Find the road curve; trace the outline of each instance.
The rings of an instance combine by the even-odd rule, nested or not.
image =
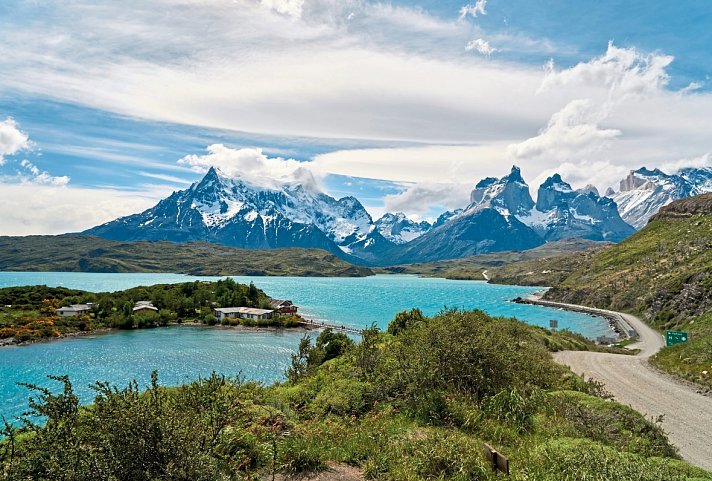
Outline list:
[[[604,382],[607,390],[613,394],[616,401],[629,405],[649,418],[663,415],[663,427],[668,434],[670,440],[679,450],[681,456],[690,463],[708,470],[712,471],[712,398],[698,393],[696,389],[654,369],[648,362],[648,358],[664,347],[664,340],[660,334],[655,331],[637,317],[623,313],[618,313],[639,333],[639,341],[630,347],[642,350],[635,356],[577,351],[564,351],[553,354],[554,359],[560,363],[569,366],[575,373]],[[608,314],[612,311],[597,310]],[[564,309],[568,304],[560,304]]]

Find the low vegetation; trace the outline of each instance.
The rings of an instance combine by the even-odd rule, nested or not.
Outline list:
[[[86,332],[102,328],[128,329],[164,326],[171,323],[196,322],[212,325],[218,323],[212,312],[215,307],[269,307],[269,297],[253,285],[238,284],[230,278],[215,282],[196,281],[187,283],[146,286],[111,293],[95,293],[58,287],[54,288],[45,286],[13,287],[0,289],[0,339],[18,343],[58,337],[79,332]],[[260,320],[240,319],[228,319],[225,324],[233,325],[293,327],[297,324],[298,318],[286,316],[278,316],[271,319]],[[90,312],[85,315],[62,317],[57,314],[58,307],[90,303]],[[157,310],[134,311],[135,302],[150,301]]]
[[[707,387],[712,387],[712,193],[675,202],[666,207],[643,229],[621,243],[595,251],[570,256],[515,263],[496,270],[492,275],[493,282],[525,283],[529,280],[554,287],[545,294],[547,299],[629,312],[637,315],[659,330],[682,330],[690,333],[690,342],[661,350],[651,361],[664,370]]]
[[[373,269],[378,273],[405,274],[413,274],[428,277],[441,277],[450,279],[469,280],[485,280],[484,270],[492,282],[499,283],[530,285],[552,285],[547,277],[542,278],[533,274],[540,274],[542,270],[547,270],[552,262],[559,259],[581,259],[577,256],[567,256],[573,253],[588,254],[611,244],[602,242],[596,242],[583,239],[567,239],[560,241],[548,243],[531,250],[498,252],[456,259],[425,263],[411,264]],[[504,278],[503,274],[508,265],[513,264],[520,266],[529,263],[533,266],[542,265],[547,267],[539,269],[533,267],[533,272],[523,275],[520,279]],[[574,269],[570,266],[558,270],[569,272]],[[511,272],[520,272],[527,273],[530,269],[523,271],[518,268]]]
[[[107,272],[165,272],[212,276],[235,275],[270,276],[360,277],[374,275],[370,269],[353,265],[324,250],[299,248],[264,250],[248,250],[198,242],[178,243],[164,241],[152,242],[118,242],[91,236],[77,235],[53,236],[0,237],[0,270],[15,271]]]
[[[135,383],[122,388],[96,383],[94,405],[81,408],[67,378],[57,378],[59,393],[32,386],[31,416],[18,427],[6,424],[0,444],[0,479],[132,480],[201,480],[274,479],[275,474],[296,475],[338,463],[356,467],[366,479],[393,480],[500,480],[482,455],[482,442],[487,442],[510,458],[512,480],[581,480],[640,481],[711,480],[712,475],[681,462],[658,424],[611,400],[599,384],[579,378],[550,359],[544,339],[557,340],[563,336],[510,319],[492,318],[478,311],[447,310],[429,319],[416,311],[402,313],[386,333],[369,328],[358,345],[346,336],[326,330],[315,340],[304,338],[294,355],[285,382],[268,387],[216,375],[176,388],[161,388],[156,377],[143,393]],[[39,416],[47,422],[35,424]]]

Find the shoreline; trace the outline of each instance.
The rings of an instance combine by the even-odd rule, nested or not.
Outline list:
[[[236,330],[246,332],[278,332],[289,331],[306,333],[324,327],[315,324],[312,329],[308,323],[293,327],[263,326],[253,326],[235,325],[235,326],[216,324],[211,326],[203,323],[192,321],[178,323],[171,323],[165,326],[161,326],[145,328],[123,329],[108,327],[99,328],[88,331],[80,331],[63,334],[58,337],[44,338],[34,339],[25,341],[15,342],[13,338],[0,339],[0,349],[7,347],[22,347],[42,343],[49,343],[83,336],[94,335],[108,334],[141,330],[149,330],[163,328],[179,327],[183,326],[200,327],[215,329]]]
[[[546,307],[559,308],[570,311],[584,313],[604,318],[608,321],[611,328],[621,340],[637,340],[640,336],[638,331],[631,326],[629,322],[625,320],[624,316],[620,313],[613,311],[585,306],[546,300],[542,299],[544,291],[540,291],[523,298],[519,297],[512,300],[512,302],[523,304],[537,305]]]

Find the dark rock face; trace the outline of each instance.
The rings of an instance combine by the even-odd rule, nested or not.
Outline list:
[[[471,207],[475,206],[480,207],[491,207],[503,212],[506,211],[511,214],[516,215],[520,215],[525,214],[533,208],[534,203],[529,192],[529,187],[523,179],[521,175],[521,171],[519,167],[513,166],[509,175],[505,176],[500,179],[491,178],[487,178],[481,181],[477,184],[471,194]]]

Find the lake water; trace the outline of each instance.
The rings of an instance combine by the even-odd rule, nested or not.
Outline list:
[[[292,353],[297,347],[301,334],[296,332],[250,332],[226,329],[182,326],[148,330],[129,331],[86,336],[24,346],[0,348],[0,414],[10,419],[20,415],[26,407],[28,391],[15,383],[23,382],[53,387],[45,376],[69,374],[83,401],[91,401],[92,392],[87,386],[99,379],[122,387],[133,378],[146,385],[151,370],[158,370],[161,384],[176,385],[215,371],[229,375],[241,374],[247,378],[269,383],[282,379]],[[508,302],[513,298],[530,294],[539,289],[530,287],[492,285],[477,281],[459,281],[409,276],[376,276],[365,278],[234,277],[239,282],[252,282],[270,296],[294,300],[303,315],[355,327],[366,327],[373,323],[384,329],[394,314],[402,310],[417,307],[430,316],[445,307],[478,308],[492,315],[514,317],[535,325],[548,326],[551,319],[558,319],[560,329],[568,329],[593,338],[611,333],[607,321],[589,315]],[[120,290],[141,285],[219,279],[168,274],[27,273],[0,272],[0,287],[43,284],[99,292]]]

